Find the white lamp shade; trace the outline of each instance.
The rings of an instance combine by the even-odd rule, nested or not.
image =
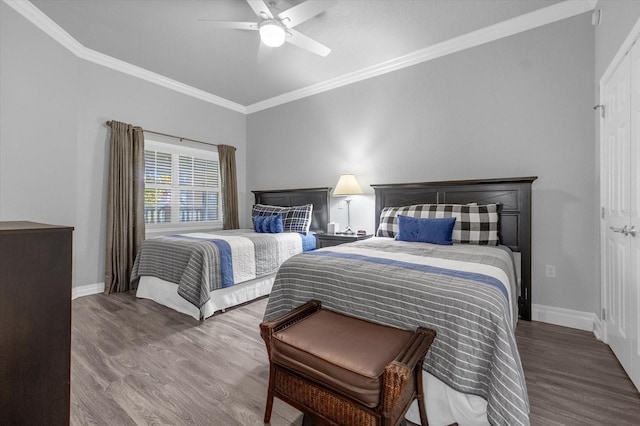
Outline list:
[[[278,47],[282,45],[285,41],[286,33],[284,28],[278,22],[274,21],[268,21],[261,24],[259,30],[261,41],[266,45],[272,47]]]
[[[341,175],[333,193],[336,196],[347,196],[351,195],[364,194],[354,175],[352,174],[344,174]]]

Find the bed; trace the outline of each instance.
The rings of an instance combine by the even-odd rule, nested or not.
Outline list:
[[[173,235],[145,240],[137,255],[131,278],[133,285],[137,287],[136,296],[151,300],[199,320],[205,319],[217,312],[269,294],[278,268],[286,259],[305,250],[315,250],[315,232],[324,232],[329,221],[329,196],[331,188],[305,188],[297,189],[254,191],[255,205],[290,207],[312,204],[311,220],[308,235],[288,232],[280,233],[260,233],[247,229]],[[221,262],[221,256],[225,256],[233,261]]]
[[[520,178],[381,185],[372,185],[376,195],[376,229],[387,208],[416,205],[496,205],[498,246],[459,244],[445,246],[401,241],[377,236],[371,239],[318,250],[313,253],[296,255],[282,265],[276,278],[265,313],[265,319],[271,319],[312,298],[321,300],[325,307],[373,321],[404,328],[414,328],[421,325],[436,329],[438,335],[425,362],[425,398],[430,424],[501,425],[529,425],[529,405],[524,376],[513,332],[518,318],[530,321],[531,307],[530,259],[531,253],[531,185],[535,177]],[[411,409],[407,417],[414,422],[418,421],[417,413]],[[512,252],[520,254],[514,263]]]

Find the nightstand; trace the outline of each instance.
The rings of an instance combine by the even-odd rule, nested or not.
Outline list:
[[[328,234],[316,234],[316,248],[329,247],[361,240],[365,240],[371,238],[374,234],[362,235],[358,235],[354,234],[350,235],[346,234]]]

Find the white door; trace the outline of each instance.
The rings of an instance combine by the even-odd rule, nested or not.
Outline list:
[[[629,327],[626,308],[629,255],[629,240],[623,232],[628,223],[630,166],[629,150],[630,130],[630,58],[627,54],[609,80],[604,84],[602,93],[604,109],[603,131],[601,143],[601,183],[602,205],[604,209],[604,217],[602,229],[602,255],[603,259],[602,276],[605,291],[603,296],[606,336],[607,341],[623,366],[630,372],[630,340],[628,334]]]
[[[631,49],[631,122],[630,155],[630,200],[629,229],[628,234],[630,249],[629,287],[630,291],[628,303],[628,310],[630,319],[629,332],[631,343],[631,371],[629,375],[637,388],[640,389],[640,266],[640,217],[640,43],[636,42]]]
[[[640,137],[640,44],[635,44],[619,64],[608,80],[603,82],[601,98],[604,109],[600,147],[601,157],[601,193],[602,211],[601,244],[603,293],[602,298],[605,341],[609,344],[635,385],[640,389],[640,348],[638,344],[640,299],[640,274],[638,270],[640,262],[640,248],[634,230],[640,227],[638,220],[640,200],[638,194],[640,190],[640,165],[638,149]]]

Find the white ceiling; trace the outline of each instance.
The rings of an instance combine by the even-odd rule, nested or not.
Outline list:
[[[214,28],[211,24],[198,19],[253,21],[257,17],[245,0],[30,0],[36,7],[85,47],[244,106],[248,106],[395,59],[480,29],[559,3],[561,0],[341,0],[325,12],[297,26],[297,30],[331,48],[332,52],[324,58],[289,44],[275,49],[266,61],[259,63],[257,59],[259,36],[257,32]],[[281,11],[297,4],[302,0],[275,0]]]

